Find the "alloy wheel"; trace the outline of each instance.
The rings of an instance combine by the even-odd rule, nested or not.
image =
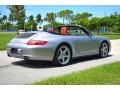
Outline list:
[[[101,44],[100,55],[102,57],[106,57],[108,54],[108,44],[107,43],[103,43]]]
[[[70,50],[67,46],[63,46],[59,48],[57,58],[58,56],[58,60],[60,64],[65,65],[68,63],[69,63],[69,62],[71,58],[71,54]]]

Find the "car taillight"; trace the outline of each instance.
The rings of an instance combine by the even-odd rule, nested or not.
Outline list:
[[[31,40],[27,42],[27,45],[45,45],[49,42],[48,41],[36,40]]]

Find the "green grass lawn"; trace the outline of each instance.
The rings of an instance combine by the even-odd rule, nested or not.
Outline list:
[[[115,33],[111,34],[101,34],[96,36],[101,36],[105,37],[109,39],[120,39],[120,33]]]
[[[36,82],[32,84],[34,85],[85,85],[83,84],[88,85],[88,84],[92,85],[94,84],[97,85],[97,84],[108,85],[115,84],[120,85],[120,62],[114,62],[116,63],[108,64],[104,65],[93,68],[88,69],[83,71],[74,72],[74,73],[62,76],[51,78],[50,79],[39,82]]]
[[[5,50],[6,49],[6,45],[12,38],[16,36],[16,33],[14,32],[0,32],[0,50]]]

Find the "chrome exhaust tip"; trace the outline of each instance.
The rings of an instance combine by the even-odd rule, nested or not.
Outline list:
[[[30,60],[30,57],[26,56],[24,56],[25,61],[26,60]]]

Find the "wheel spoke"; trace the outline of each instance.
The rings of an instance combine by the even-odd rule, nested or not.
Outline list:
[[[106,43],[103,43],[101,47],[101,55],[102,57],[106,57],[108,53],[108,47]]]
[[[60,54],[63,53],[62,49],[60,47]]]
[[[69,62],[70,58],[70,51],[67,46],[62,46],[59,50],[59,52],[58,59],[61,64],[65,64]]]
[[[65,57],[62,57],[62,62],[65,63]]]
[[[58,59],[61,59],[61,56],[58,56]]]
[[[104,50],[102,47],[101,51],[103,52]]]
[[[71,56],[69,55],[64,55],[64,57],[69,58]]]
[[[67,52],[67,48],[62,52],[66,53]]]

